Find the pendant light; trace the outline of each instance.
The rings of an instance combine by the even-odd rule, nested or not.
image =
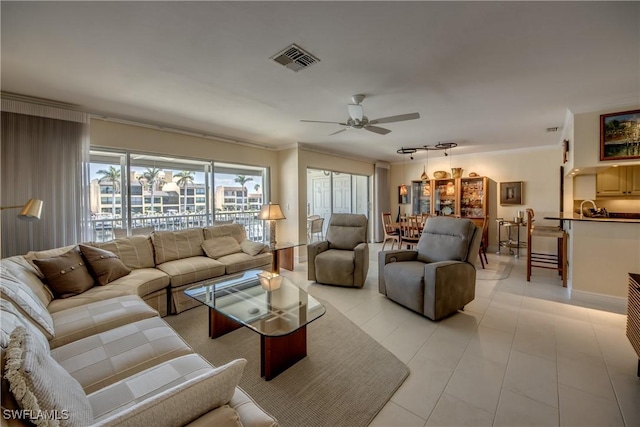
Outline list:
[[[424,182],[428,181],[429,179],[429,177],[427,173],[426,172],[426,167],[428,167],[428,150],[426,150],[426,165],[423,166],[423,172],[421,176],[421,180]]]

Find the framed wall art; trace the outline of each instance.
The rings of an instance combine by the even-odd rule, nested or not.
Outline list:
[[[640,159],[640,110],[629,111],[600,115],[600,161],[630,159]]]
[[[516,182],[504,182],[500,183],[500,205],[523,205],[523,181],[518,181]]]

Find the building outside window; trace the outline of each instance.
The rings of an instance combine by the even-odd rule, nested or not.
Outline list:
[[[223,221],[231,220],[245,225],[249,237],[255,240],[263,240],[263,221],[256,218],[264,199],[262,188],[267,176],[267,168],[229,164],[193,159],[169,158],[161,156],[102,150],[96,148],[91,150],[90,181],[90,204],[93,241],[105,241],[114,238],[116,229],[124,230],[119,234],[135,233],[136,228],[151,227],[155,230],[171,230],[209,225],[218,220]],[[229,189],[228,194],[223,194],[225,187]]]

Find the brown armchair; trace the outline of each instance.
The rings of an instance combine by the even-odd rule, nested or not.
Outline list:
[[[366,241],[368,221],[366,215],[356,214],[333,214],[330,219],[326,235],[326,240],[308,244],[308,280],[316,281],[317,283],[361,288],[364,284],[367,275],[369,264],[369,249]]]
[[[456,312],[475,298],[476,271],[475,264],[483,231],[470,220],[450,217],[428,217],[422,233],[415,250],[380,251],[379,256],[379,292],[396,302],[433,320],[438,320]]]

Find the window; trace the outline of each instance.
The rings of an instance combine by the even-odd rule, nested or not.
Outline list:
[[[94,241],[112,240],[114,227],[129,229],[146,226],[153,226],[155,230],[169,230],[205,226],[216,220],[232,220],[245,225],[249,239],[263,240],[263,221],[256,218],[264,199],[263,191],[267,176],[267,168],[219,163],[202,160],[177,158],[135,153],[91,149],[90,175],[91,227]]]

